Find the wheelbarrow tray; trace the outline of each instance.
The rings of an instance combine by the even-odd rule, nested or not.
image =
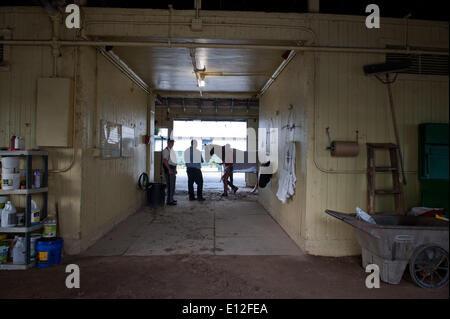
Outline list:
[[[336,218],[354,227],[358,242],[362,249],[362,265],[364,268],[369,264],[377,264],[380,269],[380,279],[391,284],[398,284],[411,257],[417,248],[424,245],[434,245],[444,248],[448,253],[449,247],[449,229],[448,222],[431,217],[402,216],[382,215],[372,215],[376,223],[375,225],[356,218],[356,214],[347,214],[330,210],[325,210],[327,214]]]

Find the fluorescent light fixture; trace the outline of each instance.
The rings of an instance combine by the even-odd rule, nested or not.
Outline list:
[[[205,80],[200,80],[202,79],[198,80],[198,86],[201,87],[205,87]]]

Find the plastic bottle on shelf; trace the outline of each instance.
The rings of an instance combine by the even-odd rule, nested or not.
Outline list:
[[[11,254],[12,254],[13,264],[26,264],[25,257],[26,252],[25,247],[25,239],[24,237],[16,236],[13,243],[13,246]]]
[[[49,213],[43,224],[43,232],[42,237],[47,238],[51,238],[56,237],[57,223],[56,219],[56,215],[53,211],[53,213]]]
[[[40,173],[39,171],[35,171],[34,174],[34,181],[33,188],[38,188],[42,187],[40,185]]]
[[[16,208],[14,206],[11,202],[12,201],[7,201],[7,202],[4,207],[1,214],[1,227],[15,227],[17,224]]]
[[[31,202],[31,226],[36,225],[40,223],[40,209],[39,207],[33,199]]]

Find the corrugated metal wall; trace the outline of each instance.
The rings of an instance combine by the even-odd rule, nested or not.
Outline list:
[[[354,213],[356,205],[366,210],[366,156],[365,142],[395,142],[386,86],[374,78],[365,76],[362,67],[367,64],[384,62],[385,55],[329,53],[316,55],[315,94],[315,103],[310,108],[310,121],[308,157],[307,226],[305,237],[309,239],[305,249],[313,254],[328,255],[340,255],[357,254],[361,251],[356,244],[351,228],[323,213],[326,208],[345,212]],[[417,177],[418,159],[418,124],[425,122],[448,122],[448,76],[427,76],[400,74],[392,89],[408,185],[404,187],[405,205],[407,209],[420,205],[420,189]],[[338,45],[383,47],[387,44],[405,44],[405,25],[401,20],[397,23],[381,23],[380,30],[366,29],[362,21],[322,21],[314,25],[321,45]],[[448,48],[448,27],[440,23],[412,22],[408,32],[408,44],[433,48]],[[355,130],[359,130],[359,139],[361,151],[357,158],[332,158],[326,149],[328,142],[325,127],[329,127],[333,140],[355,140]],[[379,211],[393,211],[394,204],[391,196],[377,200],[376,204]],[[390,174],[380,174],[376,181],[378,188],[391,188],[392,183]],[[387,153],[378,153],[377,164],[388,164]]]
[[[279,180],[279,170],[274,174],[270,183],[264,188],[259,188],[259,201],[270,213],[300,247],[304,245],[303,237],[305,226],[306,210],[307,148],[307,112],[308,104],[312,103],[311,84],[311,78],[312,64],[300,55],[294,59],[260,100],[260,107],[259,128],[278,128],[278,168],[282,168],[284,150],[287,130],[281,128],[287,124],[290,105],[292,105],[296,126],[296,155],[295,164],[296,184],[295,195],[283,205],[276,196]],[[262,142],[258,142],[259,148]]]
[[[37,147],[35,137],[37,89],[37,78],[52,76],[53,68],[51,49],[47,47],[21,47],[11,46],[10,50],[9,67],[0,71],[0,145],[4,147],[9,145],[11,135],[24,136],[27,148]],[[48,148],[49,154],[49,167],[50,171],[70,169],[65,172],[49,174],[49,183],[50,189],[48,207],[49,211],[55,211],[55,202],[58,200],[61,220],[61,229],[66,245],[66,252],[75,253],[79,251],[79,215],[81,194],[80,190],[81,178],[81,151],[77,151],[74,156],[75,149],[57,148]],[[51,26],[50,19],[36,9],[24,12],[20,9],[10,9],[0,12],[0,29],[10,29],[13,38],[30,38],[47,39],[51,37]],[[58,75],[62,77],[74,78],[74,70],[75,50],[71,48],[62,48],[63,57],[58,59]],[[25,196],[13,196],[13,201],[18,208],[25,208]],[[41,162],[38,158],[33,164],[35,169],[42,168]],[[37,195],[32,197],[41,206],[41,196]],[[75,137],[74,143],[79,143],[79,137]],[[21,165],[25,169],[25,160]],[[71,166],[73,157],[76,161]]]
[[[75,254],[86,248],[118,222],[142,206],[144,198],[142,192],[137,189],[137,181],[140,173],[146,171],[146,147],[142,143],[142,137],[147,131],[147,113],[148,95],[136,86],[101,56],[97,56],[96,50],[89,48],[76,49],[64,46],[58,59],[58,76],[72,78],[74,86],[74,107],[75,123],[74,148],[49,148],[49,167],[54,173],[49,174],[49,211],[55,210],[55,201],[59,202],[61,224],[60,229],[65,242],[65,251],[69,254]],[[38,77],[48,77],[53,75],[53,62],[50,47],[28,47],[10,46],[9,69],[0,71],[0,146],[8,146],[11,135],[25,136],[27,149],[36,147],[35,134],[36,114],[36,85]],[[136,126],[137,146],[133,157],[111,160],[103,160],[93,157],[93,148],[98,147],[98,132],[99,122],[102,118],[129,126]],[[39,8],[4,8],[0,13],[0,29],[7,28],[12,30],[12,39],[51,39],[51,25],[49,17]],[[24,196],[13,199],[17,207],[25,207]],[[40,161],[35,161],[34,168],[40,168]],[[34,196],[39,206],[41,197]]]
[[[320,53],[305,53],[296,56],[277,81],[279,85],[273,85],[261,100],[260,123],[266,123],[273,109],[286,107],[289,99],[295,98],[297,105],[308,99],[299,99],[301,95],[314,97],[306,106],[307,111],[303,113],[308,127],[307,149],[297,155],[297,161],[307,156],[307,173],[297,169],[295,174],[306,174],[306,200],[298,202],[297,212],[291,207],[298,199],[284,206],[273,196],[278,188],[276,176],[273,181],[272,191],[261,191],[261,202],[290,234],[298,221],[287,221],[295,215],[305,216],[305,221],[300,231],[299,245],[310,254],[337,256],[359,254],[360,250],[351,228],[323,213],[326,208],[352,213],[357,205],[366,210],[366,157],[365,142],[395,142],[388,102],[387,88],[374,78],[364,76],[363,65],[384,62],[385,56],[378,54]],[[418,137],[418,124],[425,122],[449,122],[448,76],[426,76],[401,74],[393,87],[393,94],[408,183],[404,189],[406,208],[420,205],[420,191],[417,179]],[[405,24],[403,20],[381,19],[381,29],[366,29],[363,17],[322,16],[309,24],[316,35],[316,44],[329,46],[384,47],[388,44],[405,44]],[[435,48],[448,48],[448,24],[410,20],[408,35],[408,45]],[[329,144],[326,131],[329,126],[332,139],[354,141],[358,129],[361,152],[357,157],[343,158],[332,158],[326,148]],[[377,186],[388,188],[392,183],[390,174],[382,174],[377,179]],[[392,210],[393,198],[376,201],[379,210]],[[296,81],[292,89],[286,93],[285,86],[288,81]],[[313,65],[313,73],[305,72],[302,64]],[[379,154],[378,164],[387,163],[387,157]],[[308,80],[315,84],[305,89],[303,83]],[[297,181],[297,192],[302,192],[304,186]],[[283,95],[290,97],[274,99]],[[297,91],[308,89],[301,94]]]
[[[82,250],[88,247],[108,231],[116,224],[140,208],[144,202],[144,192],[138,190],[137,185],[139,175],[146,171],[146,146],[142,142],[142,136],[147,134],[147,106],[148,100],[147,93],[143,91],[122,74],[101,55],[91,48],[84,48],[87,65],[92,66],[96,73],[96,79],[85,84],[95,89],[86,89],[83,98],[88,101],[92,98],[97,101],[92,105],[98,109],[90,113],[84,120],[99,128],[101,119],[135,128],[136,144],[132,157],[113,159],[102,159],[91,155],[88,149],[93,146],[100,148],[98,136],[93,136],[86,147],[83,156],[82,204],[81,209]],[[87,67],[86,72],[92,73]]]

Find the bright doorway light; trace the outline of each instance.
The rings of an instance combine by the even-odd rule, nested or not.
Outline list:
[[[175,141],[174,148],[177,158],[178,170],[177,181],[177,189],[182,189],[187,191],[187,177],[184,158],[184,151],[190,147],[192,138],[198,141],[197,147],[202,153],[203,158],[205,158],[204,147],[205,144],[211,144],[224,145],[228,144],[232,147],[243,151],[247,150],[247,121],[219,121],[197,120],[175,120],[173,123],[173,138]],[[202,171],[204,183],[203,189],[216,192],[223,192],[223,185],[220,179],[223,173],[222,161],[214,154],[208,163],[202,163]],[[245,187],[245,173],[234,172],[233,177],[233,184],[239,187]]]
[[[176,121],[175,119],[173,126],[173,136],[175,141],[174,150],[179,151],[183,151],[190,146],[190,142],[192,139],[196,139],[198,143],[198,148],[203,150],[205,144],[213,144],[224,145],[229,144],[233,148],[245,151],[247,150],[247,123],[244,121],[202,121],[198,120],[192,121]]]

